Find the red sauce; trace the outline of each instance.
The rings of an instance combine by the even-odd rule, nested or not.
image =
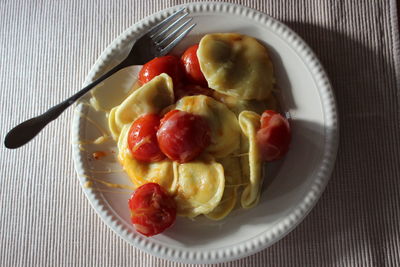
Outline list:
[[[95,160],[99,160],[101,158],[106,156],[107,154],[103,151],[96,151],[95,153],[94,151],[92,155]]]

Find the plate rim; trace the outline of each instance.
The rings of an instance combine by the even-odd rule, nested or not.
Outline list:
[[[111,42],[95,62],[85,79],[84,86],[89,83],[102,72],[110,59],[121,46],[125,46],[140,35],[142,31],[163,18],[182,7],[186,7],[190,13],[196,13],[209,12],[215,14],[236,14],[249,20],[263,24],[285,41],[296,53],[307,67],[316,85],[319,94],[324,116],[325,127],[323,159],[316,170],[316,177],[302,201],[292,208],[292,212],[280,223],[256,237],[232,246],[222,247],[217,249],[196,251],[176,247],[164,246],[138,234],[130,233],[123,223],[119,222],[117,218],[107,210],[98,193],[89,188],[83,186],[88,180],[79,174],[85,173],[81,152],[77,144],[72,144],[74,166],[82,188],[91,205],[108,227],[129,243],[141,250],[158,257],[178,262],[193,264],[204,263],[218,263],[236,260],[256,253],[266,248],[281,239],[292,231],[298,224],[302,222],[318,201],[328,183],[334,167],[339,143],[339,122],[336,101],[330,81],[322,65],[312,50],[301,37],[286,25],[270,16],[257,10],[237,4],[213,2],[198,2],[175,6],[162,10],[147,17],[132,25]],[[74,112],[71,130],[71,137],[80,137],[83,126],[77,112]],[[75,106],[75,111],[81,112],[85,107],[79,104]]]

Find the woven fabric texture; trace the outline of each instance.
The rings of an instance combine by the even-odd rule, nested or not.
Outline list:
[[[328,73],[335,91],[340,115],[340,145],[335,170],[324,194],[314,209],[298,227],[278,243],[250,257],[216,266],[400,266],[400,66],[399,41],[396,2],[387,0],[375,1],[304,0],[296,1],[266,0],[232,0],[231,2],[255,8],[284,22],[297,32],[315,51]],[[70,142],[70,124],[72,117],[72,108],[50,125],[32,142],[16,151],[0,147],[0,266],[158,266],[165,267],[192,266],[159,259],[136,249],[114,234],[98,217],[83,194],[74,171]],[[124,30],[139,20],[153,13],[174,5],[190,2],[182,0],[125,0],[117,1],[93,0],[49,1],[0,0],[0,136],[2,140],[11,127],[68,97],[80,88],[88,71],[105,47]]]

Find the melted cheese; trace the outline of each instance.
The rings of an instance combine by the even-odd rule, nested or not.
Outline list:
[[[223,104],[210,97],[203,95],[197,95],[195,96],[188,96],[179,100],[176,105],[176,109],[186,111],[203,117],[207,122],[211,131],[211,143],[205,150],[216,158],[221,158],[230,154],[234,151],[239,148],[240,142],[240,129],[236,115]]]
[[[174,173],[177,178],[177,189],[175,197],[178,209],[177,211],[179,215],[190,217],[194,217],[200,214],[206,214],[212,211],[220,202],[224,192],[225,181],[224,172],[222,165],[216,162],[210,157],[199,159],[191,162],[180,164],[174,161]]]
[[[258,203],[260,195],[263,180],[262,173],[262,165],[261,156],[258,148],[256,142],[256,133],[260,126],[260,116],[254,112],[248,111],[242,111],[239,116],[239,123],[243,133],[243,136],[241,144],[241,152],[244,153],[248,152],[250,156],[242,158],[242,173],[244,180],[249,183],[244,189],[241,198],[241,204],[243,208],[250,208],[254,206]]]
[[[131,124],[138,116],[148,113],[157,113],[166,107],[172,104],[174,99],[172,79],[166,74],[161,74],[135,91],[124,100],[120,105],[113,108],[110,113],[109,118],[109,125],[113,138],[117,140],[123,127],[128,124]]]
[[[273,73],[273,67],[266,48],[255,39],[251,37],[234,33],[216,33],[206,35],[201,39],[197,53],[201,70],[206,78],[209,87],[222,93],[246,99],[253,99],[262,100],[268,98],[272,90],[275,80]]]

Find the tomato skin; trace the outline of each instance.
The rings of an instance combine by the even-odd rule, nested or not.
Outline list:
[[[213,90],[207,87],[203,87],[199,85],[193,84],[186,84],[186,85],[176,88],[174,88],[174,92],[176,101],[180,99],[185,96],[201,95],[212,96],[213,92]]]
[[[261,156],[264,161],[272,161],[281,159],[288,152],[291,139],[291,132],[290,128],[289,123],[286,118],[274,111],[267,110],[262,114],[261,121],[261,128],[257,131],[256,140],[261,152]]]
[[[183,163],[187,162],[193,159],[203,152],[203,151],[210,143],[210,129],[206,121],[202,117],[183,111],[177,110],[173,110],[168,112],[161,121],[160,127],[157,133],[157,137],[161,151],[170,159]]]
[[[184,76],[184,72],[179,58],[175,56],[171,55],[166,55],[168,56],[157,57],[143,65],[142,69],[139,73],[139,81],[143,84],[147,83],[155,77],[163,73],[167,74],[171,77],[173,81],[174,87],[180,85]]]
[[[263,128],[267,126],[271,118],[275,115],[279,114],[279,113],[273,110],[265,110],[262,114],[261,118],[260,122],[261,120],[261,128]]]
[[[131,220],[138,232],[149,237],[158,234],[162,232],[173,224],[176,218],[176,210],[177,210],[175,201],[158,183],[147,183],[137,188],[131,196],[128,202],[129,207],[131,211]]]
[[[159,147],[156,134],[160,124],[160,117],[155,114],[145,114],[134,121],[129,131],[128,136],[128,146],[130,150],[133,157],[138,160],[148,162],[154,162],[163,160],[165,156],[161,151]]]
[[[186,77],[190,82],[205,87],[207,86],[207,82],[200,68],[200,66],[197,55],[197,51],[199,46],[199,44],[195,44],[187,49],[183,54],[181,57],[181,61],[183,66],[184,66]]]

